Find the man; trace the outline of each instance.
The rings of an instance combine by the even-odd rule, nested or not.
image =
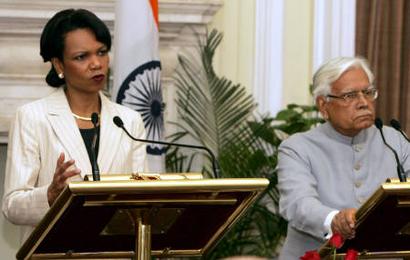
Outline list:
[[[397,178],[395,155],[384,144],[378,129],[373,125],[375,117],[375,103],[378,93],[373,83],[374,77],[365,59],[341,57],[330,60],[315,73],[313,80],[314,89],[313,93],[318,109],[327,122],[305,133],[295,134],[283,142],[279,149],[278,171],[280,198],[280,214],[289,221],[287,237],[280,256],[282,260],[297,259],[307,251],[318,249],[332,233],[340,233],[346,240],[355,236],[355,212],[376,189],[389,177]],[[410,168],[410,146],[400,133],[389,127],[383,127],[386,140],[399,154],[400,161],[407,174]]]

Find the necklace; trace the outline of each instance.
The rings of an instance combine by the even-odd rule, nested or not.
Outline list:
[[[83,117],[76,114],[72,112],[72,114],[76,119],[86,121],[92,121],[92,118],[90,117]]]

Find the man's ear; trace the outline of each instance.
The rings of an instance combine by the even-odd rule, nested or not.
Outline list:
[[[57,73],[58,74],[63,73],[64,71],[64,67],[62,63],[58,58],[54,57],[52,59],[51,57],[51,62],[53,66]]]
[[[330,117],[329,116],[327,109],[328,103],[325,96],[320,96],[316,98],[316,104],[318,108],[319,111],[325,120],[326,120]]]

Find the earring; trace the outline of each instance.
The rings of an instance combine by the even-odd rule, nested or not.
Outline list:
[[[61,80],[62,79],[64,78],[64,74],[62,72],[58,74],[58,76]]]

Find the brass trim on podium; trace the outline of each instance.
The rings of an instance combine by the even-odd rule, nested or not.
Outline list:
[[[253,203],[269,184],[268,180],[263,178],[229,179],[203,179],[197,174],[175,174],[175,176],[141,174],[137,175],[101,176],[101,181],[97,182],[89,181],[73,182],[68,185],[30,236],[17,253],[17,259],[122,258],[150,259],[151,255],[156,257],[201,256],[216,245],[217,241],[227,232]]]
[[[336,251],[338,259],[343,259],[348,249],[353,249],[360,252],[360,259],[377,258],[406,257],[410,257],[410,182],[402,182],[393,181],[382,184],[373,194],[358,210],[356,214],[356,234],[354,239],[346,240],[342,247]],[[331,251],[327,242],[319,249],[319,254],[323,257],[330,257]]]

